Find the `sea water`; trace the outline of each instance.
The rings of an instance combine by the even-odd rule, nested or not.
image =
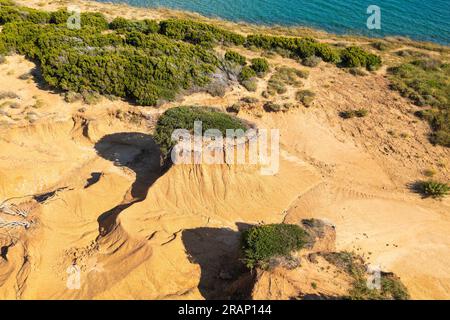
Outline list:
[[[378,37],[392,35],[405,36],[413,39],[437,42],[443,44],[450,44],[450,0],[98,0],[104,2],[127,3],[134,6],[149,7],[162,7],[192,11],[211,17],[218,17],[233,21],[242,21],[259,24],[270,25],[283,25],[288,26],[297,25],[316,28],[339,34],[355,34]],[[371,5],[377,5],[381,10],[381,29],[368,29],[367,24],[368,15],[367,8]]]

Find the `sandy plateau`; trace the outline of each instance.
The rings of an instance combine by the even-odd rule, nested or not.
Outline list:
[[[239,230],[243,224],[287,222],[296,223],[305,218],[317,218],[334,223],[337,233],[336,249],[352,251],[364,256],[369,262],[399,275],[414,299],[450,299],[450,199],[439,200],[425,199],[410,190],[410,184],[423,178],[424,169],[434,169],[437,178],[448,181],[450,177],[450,150],[433,145],[428,142],[429,126],[413,116],[415,106],[390,89],[384,70],[361,78],[325,63],[311,69],[303,88],[314,90],[317,96],[311,108],[299,107],[284,113],[266,113],[260,102],[241,110],[238,116],[256,123],[261,128],[281,128],[280,172],[273,176],[263,176],[254,168],[246,166],[206,165],[176,165],[165,171],[159,168],[159,152],[151,137],[158,115],[171,106],[180,105],[214,106],[223,110],[245,96],[260,97],[270,76],[260,80],[257,92],[250,94],[237,84],[221,98],[198,92],[157,108],[145,108],[131,105],[124,101],[104,99],[96,105],[84,105],[80,102],[69,103],[34,79],[24,76],[36,66],[20,56],[10,56],[0,67],[0,91],[12,91],[18,95],[13,104],[0,109],[0,203],[29,214],[25,217],[0,214],[1,219],[30,223],[30,227],[0,228],[0,299],[183,299],[224,298],[224,290],[241,267],[238,261]],[[340,110],[362,106],[370,111],[366,118],[344,120],[339,117]],[[275,56],[268,59],[272,66],[283,65],[304,70],[296,61]],[[67,286],[74,264],[81,270],[80,289],[74,289]],[[120,7],[105,5],[111,15],[121,11]],[[30,6],[37,5],[38,1],[18,1]],[[256,53],[240,49],[248,58]],[[55,8],[56,3],[42,7]]]

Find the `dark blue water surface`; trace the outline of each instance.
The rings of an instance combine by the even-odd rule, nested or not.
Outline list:
[[[102,2],[114,2],[127,3],[134,6],[149,7],[164,7],[192,11],[211,17],[218,17],[233,21],[241,21],[269,25],[298,25],[322,29],[330,32],[344,34],[360,34],[370,36],[400,35],[409,37],[413,39],[431,41],[450,45],[450,0],[98,0]],[[378,5],[381,9],[381,30],[369,30],[365,24],[369,16],[366,11],[369,5]]]

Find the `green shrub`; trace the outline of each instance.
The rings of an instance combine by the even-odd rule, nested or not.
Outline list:
[[[230,50],[228,50],[225,54],[225,60],[235,63],[239,65],[244,66],[246,65],[246,58],[237,52]]]
[[[425,181],[417,183],[417,187],[416,185],[417,190],[421,193],[426,197],[438,198],[442,198],[448,195],[450,191],[450,185],[446,183],[436,182],[438,181],[428,180],[430,181]]]
[[[289,53],[289,56],[304,59],[315,56],[320,57],[323,61],[336,64],[340,64],[345,67],[352,67],[361,66],[365,67],[369,70],[374,70],[380,67],[382,62],[380,57],[376,55],[368,53],[359,47],[352,47],[344,49],[340,52],[334,47],[325,43],[320,43],[312,38],[297,38],[279,37],[263,35],[249,35],[246,42],[246,46],[249,47],[253,46],[267,50],[282,50]]]
[[[242,106],[240,103],[236,103],[226,108],[227,112],[234,113],[238,114]]]
[[[380,51],[385,51],[390,50],[393,46],[390,44],[386,42],[382,41],[379,41],[371,43],[371,46],[376,49]]]
[[[267,225],[255,226],[243,232],[242,237],[242,248],[244,255],[244,259],[247,267],[251,269],[259,265],[260,266],[264,265],[270,258],[278,256],[289,256],[292,251],[301,249],[306,243],[307,235],[305,231],[297,225],[285,224],[271,224]]]
[[[239,82],[241,83],[245,81],[249,80],[252,78],[256,77],[256,72],[251,68],[247,66],[243,68],[242,69],[238,77]]]
[[[311,67],[317,67],[322,61],[322,59],[321,58],[314,55],[315,56],[310,56],[303,59],[302,58],[302,63],[304,66]]]
[[[358,68],[354,67],[356,68],[351,68],[349,69],[349,73],[355,76],[367,76],[368,74],[367,72],[362,69]]]
[[[263,106],[263,109],[267,112],[278,112],[283,111],[283,107],[279,104],[277,104],[273,102],[269,101],[270,102],[266,102]]]
[[[381,66],[382,62],[381,58],[379,56],[365,52],[362,48],[353,46],[342,50],[341,55],[341,65],[344,67],[354,68],[355,67],[364,67],[368,70],[376,70]]]
[[[216,27],[209,24],[187,20],[182,20],[171,19],[160,22],[160,31],[162,34],[174,39],[181,40],[205,46],[211,46],[217,43],[240,45],[244,44],[245,40],[245,37],[235,33],[222,29]]]
[[[216,71],[219,63],[213,52],[191,44],[173,40],[161,35],[135,32],[127,32],[124,37],[114,33],[103,34],[103,27],[96,29],[95,27],[72,30],[62,28],[55,24],[40,25],[27,22],[12,22],[4,25],[0,38],[0,44],[4,45],[6,51],[14,51],[25,55],[30,59],[39,60],[44,80],[51,86],[62,90],[78,92],[87,91],[127,98],[141,105],[156,105],[159,101],[172,100],[182,90],[188,89],[193,86],[204,87],[210,82],[210,75]],[[56,22],[64,12],[53,13],[53,18]],[[91,21],[97,20],[97,16],[91,15]]]
[[[114,19],[110,24],[109,22],[109,28],[121,32],[138,32],[146,34],[155,33],[159,32],[159,24],[155,21],[146,19],[142,20],[129,20],[119,17]]]
[[[164,156],[167,156],[176,142],[172,140],[172,134],[175,129],[186,129],[192,133],[194,128],[194,121],[202,121],[202,128],[203,132],[209,129],[216,129],[221,131],[224,136],[227,129],[241,129],[246,130],[247,126],[240,120],[225,113],[218,111],[217,109],[205,107],[199,107],[183,106],[169,109],[158,119],[154,137],[155,142],[160,146],[161,151]]]
[[[250,78],[252,79],[246,80],[241,82],[242,86],[244,86],[245,87],[247,91],[251,92],[255,92],[257,89],[257,79],[254,78]]]
[[[360,109],[352,110],[341,111],[339,114],[343,119],[348,119],[357,117],[360,118],[367,116],[368,112],[368,110],[361,108]]]
[[[268,61],[264,58],[255,58],[251,60],[251,68],[255,71],[258,76],[264,76],[269,70],[269,65]]]
[[[315,93],[309,90],[301,90],[296,93],[296,99],[300,102],[306,107],[310,107],[315,97]]]

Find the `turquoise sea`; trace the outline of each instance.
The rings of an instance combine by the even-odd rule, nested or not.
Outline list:
[[[211,17],[218,17],[233,21],[241,21],[269,25],[298,25],[316,28],[339,34],[361,34],[376,37],[380,36],[393,35],[407,36],[413,39],[430,41],[450,45],[450,0],[98,0],[102,2],[110,2],[127,3],[134,6],[149,7],[164,7],[192,11]],[[381,30],[369,30],[366,25],[368,16],[367,9],[369,5],[378,5],[381,9]]]

